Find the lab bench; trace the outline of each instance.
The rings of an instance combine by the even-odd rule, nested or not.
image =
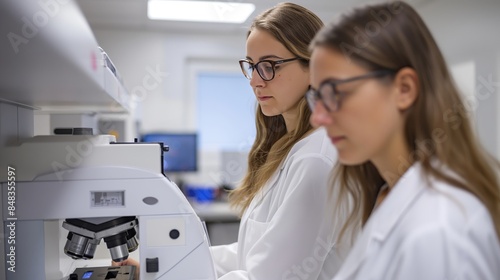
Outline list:
[[[218,245],[229,244],[237,241],[239,225],[240,219],[236,210],[232,209],[227,202],[217,202],[201,203],[191,202],[192,206],[201,220],[205,222],[211,243],[211,245]]]

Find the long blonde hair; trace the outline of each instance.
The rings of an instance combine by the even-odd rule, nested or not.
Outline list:
[[[311,48],[318,46],[326,47],[344,54],[347,58],[369,70],[391,69],[396,71],[404,67],[410,67],[415,70],[419,78],[419,92],[416,101],[405,114],[405,139],[411,153],[410,163],[419,162],[427,174],[473,194],[485,205],[491,216],[500,240],[500,193],[498,173],[500,166],[499,162],[485,152],[478,142],[473,132],[468,115],[463,113],[466,108],[447,68],[444,58],[430,32],[421,18],[411,6],[401,0],[356,9],[342,17],[339,22],[331,24],[320,31],[311,44]],[[347,201],[354,201],[353,209],[343,229],[342,234],[351,228],[358,228],[366,223],[373,209],[379,189],[385,183],[381,175],[371,162],[355,166],[337,165],[334,174],[334,179],[340,188],[338,200],[339,205]],[[461,177],[453,177],[431,163],[436,159]]]
[[[249,153],[247,171],[241,185],[230,194],[230,203],[239,209],[241,214],[247,209],[250,203],[257,193],[277,169],[295,143],[299,141],[312,128],[308,121],[311,113],[304,97],[297,104],[299,109],[298,121],[294,129],[287,132],[284,120],[281,115],[269,117],[264,115],[258,105],[256,111],[256,139]],[[301,6],[291,3],[281,3],[276,6],[267,10],[255,18],[248,32],[247,37],[256,29],[268,32],[282,44],[292,53],[299,58],[303,67],[308,67],[310,55],[308,48],[310,42],[323,25],[322,21],[312,12]]]

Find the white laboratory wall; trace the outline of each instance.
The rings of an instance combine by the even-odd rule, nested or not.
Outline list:
[[[472,105],[476,104],[476,99],[474,95],[475,89],[475,63],[473,59],[469,61],[463,62],[456,64],[452,64],[450,67],[450,71],[459,90],[466,102],[470,103]]]
[[[500,100],[498,97],[500,86],[500,52],[496,53],[491,52],[482,55],[474,54],[475,58],[472,60],[451,65],[450,69],[454,79],[460,91],[463,95],[465,104],[465,111],[471,119],[473,127],[488,151],[500,159],[500,145],[497,143],[500,138],[500,124],[498,112],[500,105]]]
[[[34,116],[34,135],[47,135],[51,134],[50,131],[50,114],[46,114],[35,111]]]
[[[456,85],[462,96],[465,105],[466,111],[468,115],[471,120],[471,124],[476,131],[477,129],[476,125],[477,121],[475,116],[476,112],[476,109],[478,105],[478,101],[475,94],[476,82],[476,76],[475,61],[473,60],[467,61],[450,65],[450,71]]]
[[[128,89],[137,96],[138,104],[138,113],[141,118],[141,128],[142,132],[169,130],[170,131],[191,131],[196,130],[196,121],[192,113],[195,101],[190,95],[188,70],[189,61],[200,59],[220,60],[221,64],[227,64],[227,60],[232,60],[236,64],[238,59],[245,55],[245,31],[238,35],[218,35],[208,34],[188,35],[184,34],[135,31],[107,30],[95,29],[95,34],[99,43],[110,55],[113,61],[121,73]],[[218,65],[214,64],[212,69],[217,69]]]
[[[476,67],[476,82],[475,95],[477,102],[475,118],[476,117],[477,132],[482,143],[490,154],[495,154],[498,158],[498,144],[499,140],[498,135],[499,116],[498,95],[500,92],[500,81],[499,76],[500,70],[495,58],[498,54],[494,52],[488,52],[481,55],[477,55],[475,59]]]
[[[212,69],[217,71],[245,55],[245,29],[239,34],[185,34],[166,32],[138,31],[118,29],[93,28],[99,44],[106,50],[122,75],[127,87],[138,99],[137,115],[141,122],[140,132],[166,131],[196,131],[196,105],[195,96],[196,82],[193,71],[203,64],[203,71]],[[486,149],[500,157],[500,147],[497,143],[500,139],[499,116],[497,112],[500,107],[500,101],[498,97],[500,76],[500,58],[496,59],[500,49],[500,37],[495,35],[500,24],[500,1],[441,0],[430,2],[418,9],[433,33],[447,60],[459,87],[469,100],[474,100],[474,124],[480,138]],[[216,170],[215,164],[220,161],[217,154],[201,154],[200,159]],[[476,89],[491,76],[492,86],[488,88],[483,85],[483,92]],[[202,182],[210,178],[200,174]],[[493,90],[484,93],[484,89]],[[201,165],[202,170],[207,168]]]
[[[440,0],[431,2],[427,5],[423,6],[419,11],[431,30],[438,44],[441,48],[451,68],[456,70],[453,74],[465,79],[465,81],[457,81],[460,89],[470,92],[470,66],[474,65],[474,75],[472,96],[466,93],[466,97],[474,99],[474,106],[467,112],[472,114],[475,128],[481,142],[488,152],[500,158],[500,126],[499,113],[500,105],[498,95],[500,91],[500,63],[497,58],[500,52],[500,38],[497,34],[500,23],[500,1],[486,0],[477,1],[459,0]]]
[[[197,131],[196,106],[196,97],[197,75],[200,71],[231,72],[239,71],[237,60],[245,56],[245,29],[239,35],[189,34],[183,34],[167,32],[154,32],[101,29],[94,28],[94,33],[98,42],[109,55],[121,74],[125,83],[131,94],[136,96],[137,103],[136,114],[140,120],[139,133],[157,132],[161,131],[188,132]],[[221,167],[221,156],[219,152],[209,151],[199,151],[199,172],[172,176],[179,181],[198,184],[217,184]]]

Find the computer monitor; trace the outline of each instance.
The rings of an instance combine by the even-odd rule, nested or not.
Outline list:
[[[151,133],[142,135],[141,140],[143,142],[160,142],[169,147],[169,151],[164,153],[163,164],[164,172],[182,172],[197,171],[198,167],[197,160],[197,133]]]

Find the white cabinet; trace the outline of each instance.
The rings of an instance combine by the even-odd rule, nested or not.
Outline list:
[[[122,83],[118,73],[107,56],[101,51],[95,38],[84,16],[75,2],[66,0],[51,0],[47,1],[31,0],[1,0],[0,5],[0,33],[3,37],[0,41],[0,101],[8,101],[27,106],[49,110],[56,110],[60,108],[75,112],[80,110],[100,112],[107,112],[128,111],[130,107],[130,98]]]

